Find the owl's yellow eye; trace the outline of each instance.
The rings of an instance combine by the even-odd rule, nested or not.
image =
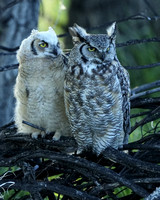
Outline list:
[[[43,48],[47,47],[47,43],[43,42],[38,45]]]
[[[107,50],[107,52],[111,49],[108,47]]]
[[[89,47],[88,50],[91,52],[95,51],[97,49],[93,47]]]

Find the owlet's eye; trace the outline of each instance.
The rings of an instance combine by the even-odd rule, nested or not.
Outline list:
[[[108,46],[107,51],[108,53],[110,49],[110,48]]]
[[[43,48],[44,48],[48,46],[48,43],[44,42],[43,42],[38,45]]]
[[[97,49],[93,47],[89,47],[88,50],[91,52],[95,51]]]

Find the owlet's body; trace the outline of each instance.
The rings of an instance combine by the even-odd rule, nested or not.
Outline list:
[[[38,135],[45,136],[45,133],[56,132],[53,138],[55,140],[59,139],[61,135],[70,135],[70,130],[68,121],[65,113],[64,100],[64,82],[65,66],[64,57],[60,48],[57,36],[52,28],[49,28],[49,30],[44,32],[33,30],[31,34],[27,39],[23,40],[19,50],[18,49],[17,58],[19,62],[19,68],[15,86],[14,90],[14,94],[16,99],[15,118],[15,122],[19,132],[23,134],[32,134],[32,137],[37,137]],[[41,127],[46,131],[41,131],[22,123],[23,120],[31,123],[39,127]]]
[[[130,130],[130,119],[129,121],[130,103],[129,99],[130,93],[130,87],[128,73],[121,65],[117,59],[115,47],[115,22],[107,30],[107,34],[87,34],[85,30],[77,25],[74,25],[70,30],[75,45],[71,51],[69,56],[68,71],[66,72],[65,81],[64,92],[66,111],[71,127],[72,132],[78,144],[78,151],[80,152],[86,149],[91,148],[93,152],[98,155],[109,146],[111,146],[116,149],[122,146],[123,144],[128,142],[128,133]]]

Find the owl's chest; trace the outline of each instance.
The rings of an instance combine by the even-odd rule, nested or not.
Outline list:
[[[113,74],[113,70],[111,65],[110,68],[104,67],[103,65],[97,66],[96,64],[92,64],[90,65],[84,65],[72,66],[66,75],[66,79],[65,79],[67,87],[70,87],[72,91],[76,90],[88,90],[92,91],[96,89],[97,87],[97,91],[101,90],[102,87],[104,90],[107,89],[112,90],[114,87],[114,85],[117,80],[117,76],[115,72]]]
[[[65,88],[66,98],[68,99],[68,103],[70,111],[74,113],[78,113],[78,109],[80,112],[80,116],[83,111],[84,111],[85,115],[90,117],[95,116],[102,116],[103,118],[104,113],[108,113],[108,112],[116,110],[115,114],[120,107],[121,109],[121,102],[122,98],[120,84],[117,75],[110,70],[104,70],[102,69],[98,70],[94,68],[92,68],[92,69],[84,71],[79,75],[78,77],[76,73],[69,73],[66,77],[65,84]]]

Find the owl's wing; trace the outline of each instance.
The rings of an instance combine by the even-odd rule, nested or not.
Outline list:
[[[15,86],[14,91],[14,95],[15,97],[23,102],[26,102],[28,98],[29,94],[29,90],[25,83],[25,81],[19,74],[18,77],[17,77]]]
[[[69,120],[69,115],[70,117],[69,113],[69,109],[70,105],[69,100],[69,93],[70,91],[66,85],[67,80],[68,81],[66,77],[68,76],[65,77],[64,86],[64,95],[65,109],[66,114]]]
[[[130,85],[130,81],[129,74],[125,68],[118,62],[118,69],[117,74],[120,82],[122,95],[123,101],[122,109],[123,113],[123,126],[125,134],[124,139],[124,144],[128,143],[128,139],[130,130],[131,129],[130,122],[130,92],[131,94]]]

